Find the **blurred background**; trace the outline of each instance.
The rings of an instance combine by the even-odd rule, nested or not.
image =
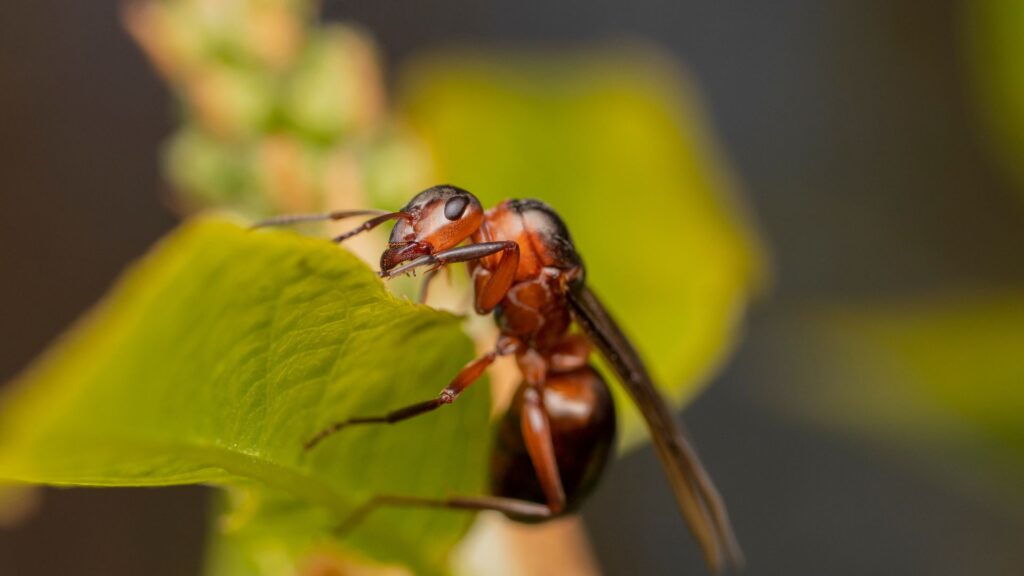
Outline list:
[[[679,73],[679,87],[666,89],[708,134],[697,153],[716,166],[710,189],[742,198],[737,235],[753,245],[752,300],[738,337],[706,369],[710,384],[683,412],[708,466],[726,497],[753,574],[1018,574],[1024,566],[1024,465],[1024,198],[1020,168],[1024,113],[1024,11],[1012,2],[782,1],[763,4],[648,0],[629,2],[542,2],[423,0],[414,3],[323,0],[322,18],[356,25],[354,52],[370,54],[346,69],[359,77],[376,74],[404,118],[383,128],[339,123],[338,133],[318,133],[324,116],[310,114],[303,138],[325,148],[337,138],[366,139],[354,160],[372,202],[393,205],[423,177],[415,160],[425,130],[458,130],[430,113],[432,101],[470,108],[475,99],[460,100],[460,81],[485,85],[491,68],[512,86],[530,80],[529,63],[513,62],[503,73],[495,54],[590,54],[615,61],[622,52]],[[227,98],[229,111],[260,109],[246,80],[218,95],[190,91],[141,16],[127,33],[122,2],[9,0],[0,5],[0,271],[0,339],[0,381],[8,381],[105,292],[124,267],[176,224],[180,211],[233,201],[193,177],[215,162],[203,138],[220,130],[245,140],[244,121],[202,102]],[[193,574],[200,571],[207,526],[207,488],[44,490],[27,512],[0,519],[0,574]],[[598,566],[607,574],[700,574],[705,570],[681,520],[664,509],[672,502],[653,451],[646,445],[617,460],[582,515]],[[243,207],[253,214],[365,202],[366,198],[292,196]],[[427,141],[441,174],[457,174],[463,156]],[[348,95],[364,119],[383,116],[378,95]],[[598,231],[630,250],[657,251],[641,237]],[[666,191],[624,190],[621,202],[642,211],[645,195]],[[284,142],[271,155],[285,165],[301,154]],[[685,274],[688,263],[666,260],[667,274]],[[593,198],[562,199],[571,212]],[[546,142],[539,129],[516,138]],[[273,43],[268,43],[267,66],[274,66]],[[656,297],[643,303],[657,317]],[[601,196],[604,212],[619,209]],[[340,168],[340,190],[351,174]]]

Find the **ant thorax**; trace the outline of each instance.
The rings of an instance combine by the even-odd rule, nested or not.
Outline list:
[[[582,260],[577,253],[565,224],[551,207],[538,200],[506,200],[486,213],[483,226],[473,238],[474,242],[513,240],[519,245],[520,254],[519,267],[516,274],[516,281],[539,277],[546,268],[553,268],[568,273],[574,277],[582,273]],[[499,261],[495,258],[481,262],[485,267],[492,269]]]

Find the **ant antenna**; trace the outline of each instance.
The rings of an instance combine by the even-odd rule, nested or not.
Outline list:
[[[251,226],[252,229],[271,227],[292,225],[302,223],[332,220],[334,221],[356,216],[377,215],[388,214],[388,212],[383,210],[367,209],[361,210],[352,210],[334,211],[322,213],[308,214],[291,214],[274,217],[260,221]]]
[[[398,219],[411,219],[410,215],[404,212],[400,212],[384,213],[363,223],[359,226],[351,230],[333,238],[333,242],[340,243],[355,235],[372,229],[388,221]]]

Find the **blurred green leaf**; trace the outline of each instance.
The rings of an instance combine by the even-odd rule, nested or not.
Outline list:
[[[1024,193],[1024,67],[1021,63],[1024,59],[1024,4],[1016,0],[976,0],[964,3],[967,13],[969,49],[982,114],[995,146],[995,155],[1007,171],[1018,180],[1018,191]]]
[[[433,396],[471,356],[472,348],[455,317],[391,297],[371,270],[346,251],[324,241],[276,231],[248,231],[226,222],[207,221],[185,225],[130,271],[105,301],[22,376],[0,411],[0,481],[95,486],[148,486],[203,482],[244,487],[273,494],[274,509],[320,520],[299,532],[274,523],[260,525],[267,514],[252,514],[245,530],[279,538],[283,548],[297,550],[317,540],[325,541],[333,525],[356,505],[380,491],[437,496],[482,492],[487,450],[488,386],[478,384],[449,409],[394,427],[361,427],[341,433],[311,453],[303,453],[301,442],[335,419],[360,414],[373,414]],[[381,561],[403,563],[424,574],[443,570],[446,555],[468,526],[468,515],[404,510],[378,513],[342,544]]]
[[[317,560],[327,561],[339,570],[344,566],[356,566],[379,569],[384,567],[361,556],[353,555],[351,550],[342,550],[327,537],[337,521],[327,509],[308,506],[290,496],[260,487],[235,486],[220,492],[215,507],[219,513],[212,527],[206,552],[205,573],[209,576],[260,576],[306,574],[303,569]],[[436,571],[421,567],[420,570]]]
[[[733,185],[709,135],[702,112],[686,79],[659,54],[648,50],[619,50],[571,55],[507,53],[455,53],[419,60],[404,77],[401,109],[412,128],[424,139],[436,162],[438,179],[470,189],[488,206],[507,198],[539,198],[554,207],[566,222],[587,265],[588,279],[638,344],[664,389],[681,403],[698,391],[732,348],[738,321],[764,273],[761,248],[733,194]]]
[[[988,487],[993,484],[1013,487],[997,494],[1017,493],[1024,476],[1024,318],[1024,298],[1016,292],[975,295],[872,307],[848,307],[823,314],[810,321],[806,339],[799,347],[803,356],[822,354],[814,376],[792,379],[805,383],[797,389],[791,384],[784,396],[787,407],[820,424],[873,438],[887,444],[895,443],[941,467],[955,477]]]

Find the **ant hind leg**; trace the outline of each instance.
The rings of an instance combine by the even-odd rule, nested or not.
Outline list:
[[[555,512],[547,505],[518,499],[495,496],[484,496],[437,498],[429,498],[410,496],[378,495],[356,509],[339,525],[336,531],[340,536],[352,531],[360,524],[375,510],[382,507],[406,507],[429,508],[472,511],[497,511],[513,517],[536,520],[546,520],[555,516]]]

